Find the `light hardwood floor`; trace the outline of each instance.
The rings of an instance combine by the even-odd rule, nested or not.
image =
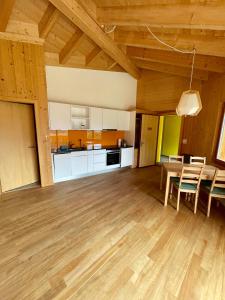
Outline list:
[[[182,199],[179,213],[170,205],[163,207],[164,194],[159,189],[159,177],[160,171],[158,167],[140,169],[126,170],[58,184],[52,187],[15,192],[4,195],[0,205],[0,299],[32,299],[127,299],[167,300],[183,299],[198,300],[202,299],[217,300],[225,299],[225,215],[222,208],[212,208],[212,217],[208,220],[200,208],[195,216]]]

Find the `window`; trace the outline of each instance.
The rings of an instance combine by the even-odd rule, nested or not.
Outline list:
[[[216,158],[217,160],[225,163],[225,105],[224,108],[222,117],[221,128],[221,129],[219,137],[218,145],[217,154]]]

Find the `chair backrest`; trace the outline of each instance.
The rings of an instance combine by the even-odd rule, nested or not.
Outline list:
[[[190,164],[195,165],[205,165],[206,163],[206,157],[191,156],[190,159]]]
[[[211,191],[210,189],[211,193],[215,187],[218,188],[224,188],[225,190],[225,170],[222,170],[216,169],[215,173],[211,187]]]
[[[204,168],[204,166],[184,166],[182,169],[182,171],[180,179],[180,185],[183,183],[195,184],[197,187],[198,190],[200,185],[202,173]]]
[[[184,156],[180,156],[170,155],[169,158],[169,162],[178,163],[184,163]]]

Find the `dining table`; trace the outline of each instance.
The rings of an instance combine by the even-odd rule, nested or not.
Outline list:
[[[173,177],[180,177],[182,172],[182,168],[185,166],[189,166],[191,165],[186,163],[170,162],[165,162],[161,164],[161,171],[160,190],[162,190],[163,189],[164,177],[166,175],[165,197],[164,202],[164,206],[167,206],[169,193],[170,187],[170,178]],[[204,165],[204,168],[202,173],[201,180],[213,180],[214,175],[217,168],[211,165]]]

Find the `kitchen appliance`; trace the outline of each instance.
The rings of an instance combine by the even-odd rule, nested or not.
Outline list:
[[[93,148],[93,144],[89,142],[87,142],[87,150],[92,150]]]
[[[106,157],[106,162],[107,168],[119,168],[120,166],[120,149],[116,149],[110,148],[112,149],[107,149],[106,154],[107,154]]]

